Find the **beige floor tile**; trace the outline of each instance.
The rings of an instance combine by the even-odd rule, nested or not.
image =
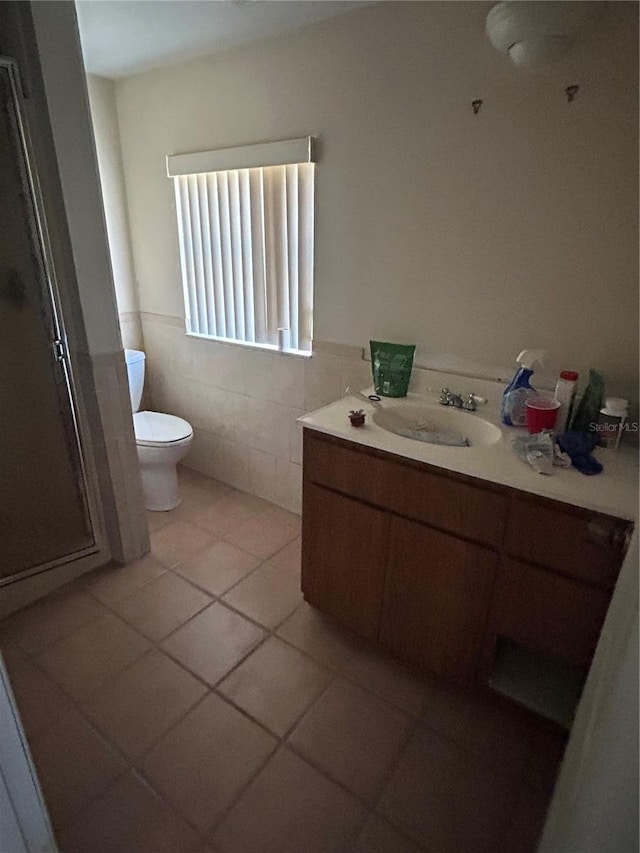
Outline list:
[[[299,535],[298,531],[293,528],[271,521],[266,513],[258,513],[242,523],[232,527],[225,535],[225,539],[262,559],[267,559]]]
[[[223,495],[227,494],[232,490],[230,486],[192,469],[183,468],[180,469],[179,478],[180,494],[183,500],[190,500],[205,503],[214,501]]]
[[[404,746],[413,722],[409,716],[383,702],[358,686],[339,678],[325,692],[295,728],[289,737],[289,743],[312,762],[363,799],[372,801],[379,792],[386,776]]]
[[[176,632],[163,643],[163,648],[173,657],[209,684],[213,685],[222,678],[264,638],[266,632],[221,604],[214,603]]]
[[[224,596],[223,600],[258,622],[270,628],[274,628],[291,614],[302,600],[299,571],[280,567],[267,562],[239,583]]]
[[[106,789],[126,768],[125,763],[88,724],[80,715],[73,711],[32,741],[30,746],[50,816],[55,827],[59,828],[86,808],[91,800]]]
[[[221,595],[260,564],[260,559],[225,541],[220,541],[210,546],[194,557],[177,566],[175,570],[184,577],[213,595]]]
[[[173,518],[170,513],[151,511],[147,510],[146,513],[147,522],[149,533],[153,533],[170,522]]]
[[[507,830],[504,853],[536,853],[541,834],[543,829],[550,798],[550,794],[523,785],[516,808]]]
[[[368,819],[351,853],[419,853],[422,849],[403,835],[386,821],[374,813]]]
[[[501,848],[518,792],[517,777],[502,773],[436,733],[419,726],[403,754],[378,804],[378,810],[417,842],[439,853],[492,853]]]
[[[232,489],[228,495],[253,513],[264,512],[276,508],[275,505],[266,500],[248,492],[237,489]]]
[[[96,571],[87,582],[87,588],[91,594],[107,605],[121,600],[147,583],[164,573],[165,568],[149,554],[123,567],[109,567]]]
[[[288,750],[282,747],[243,794],[213,836],[214,846],[224,853],[337,853],[345,850],[363,817],[363,809],[357,800]]]
[[[140,755],[207,692],[205,687],[182,668],[159,651],[152,650],[99,690],[85,706],[85,712],[98,729],[132,759]]]
[[[120,779],[104,794],[91,804],[87,810],[66,829],[60,840],[64,853],[142,853],[199,853],[201,841],[197,835],[187,824],[171,811],[135,773],[129,772]]]
[[[270,562],[280,567],[300,571],[301,567],[301,539],[297,538],[284,547],[283,549],[277,552],[270,558]]]
[[[104,615],[107,611],[102,605],[89,595],[75,589],[70,592],[63,590],[38,602],[10,617],[3,623],[4,633],[27,653],[34,655],[74,632],[77,629]]]
[[[423,718],[425,724],[492,764],[512,766],[522,766],[527,754],[531,731],[523,715],[516,709],[510,709],[504,704],[482,695],[434,680],[425,681],[426,693]]]
[[[273,523],[295,530],[297,535],[300,536],[301,528],[301,515],[291,512],[283,508],[276,506],[272,506],[265,511],[265,516]]]
[[[197,706],[155,746],[146,759],[143,767],[145,775],[174,805],[180,813],[203,831],[209,829],[220,814],[231,805],[241,789],[251,778],[275,747],[277,741],[214,693]]]
[[[15,648],[3,646],[2,653],[22,723],[29,739],[37,736],[48,727],[59,721],[74,708],[73,704],[64,691],[19,651]]]
[[[199,526],[180,520],[175,520],[151,534],[151,553],[160,563],[169,568],[194,556],[213,542],[213,537]]]
[[[336,667],[342,674],[364,686],[397,707],[415,716],[419,716],[423,710],[426,693],[424,679],[413,672],[400,661],[381,650],[372,648],[367,645],[360,649],[351,657],[344,662],[338,661]]]
[[[305,602],[277,629],[277,634],[285,639],[320,662],[337,670],[345,666],[365,646],[356,636],[345,630]]]
[[[252,654],[219,685],[218,690],[276,734],[282,737],[313,701],[326,687],[334,676],[309,658],[273,636]]]
[[[241,524],[254,516],[256,512],[236,499],[232,493],[223,495],[216,502],[203,504],[191,515],[191,520],[211,536],[217,538],[223,535],[233,528]]]
[[[127,621],[152,640],[158,641],[165,637],[210,603],[210,597],[173,573],[167,572],[116,604],[112,607]]]
[[[38,662],[54,680],[76,699],[86,698],[108,679],[115,675],[143,654],[149,647],[149,642],[115,615],[108,614],[73,633],[39,655]]]

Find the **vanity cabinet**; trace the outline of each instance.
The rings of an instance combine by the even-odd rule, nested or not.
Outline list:
[[[602,590],[569,578],[563,577],[532,565],[504,558],[499,568],[491,604],[484,651],[486,673],[490,672],[497,640],[502,637],[520,644],[524,647],[587,669],[593,656],[611,596]]]
[[[304,513],[307,519],[313,519],[313,523],[306,523],[304,533],[304,556],[302,574],[302,586],[306,600],[320,610],[329,614],[359,635],[370,640],[378,639],[385,577],[389,519],[386,513],[310,482],[305,486]]]
[[[302,567],[302,588],[305,600],[362,636],[386,647],[404,659],[443,679],[466,685],[476,684],[502,690],[495,670],[501,663],[501,648],[515,649],[572,668],[582,679],[588,670],[624,554],[624,544],[631,525],[627,522],[454,473],[306,429],[304,433]],[[533,670],[529,661],[522,669]]]
[[[439,531],[431,527],[391,515],[390,522],[387,570],[379,635],[381,643],[407,660],[427,668],[436,675],[459,683],[470,683],[475,675],[497,563],[497,556],[491,550]]]

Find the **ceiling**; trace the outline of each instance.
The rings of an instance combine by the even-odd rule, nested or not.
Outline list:
[[[303,27],[316,21],[343,14],[361,6],[368,5],[369,0],[344,1],[340,0],[77,0],[76,5],[81,39],[86,68],[90,72],[112,78],[126,76],[234,47],[254,40]]]

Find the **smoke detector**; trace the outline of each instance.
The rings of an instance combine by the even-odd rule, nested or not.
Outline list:
[[[601,12],[602,6],[601,2],[581,2],[574,0],[567,2],[516,0],[508,0],[497,4],[489,11],[486,22],[486,32],[493,46],[501,52],[507,53],[516,65],[534,68],[555,62],[569,50],[578,33],[594,21]]]

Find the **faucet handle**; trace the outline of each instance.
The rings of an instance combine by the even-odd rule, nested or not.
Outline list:
[[[478,405],[483,405],[487,403],[487,399],[473,393],[469,393],[466,401],[464,404],[464,409],[471,412],[476,411]]]

